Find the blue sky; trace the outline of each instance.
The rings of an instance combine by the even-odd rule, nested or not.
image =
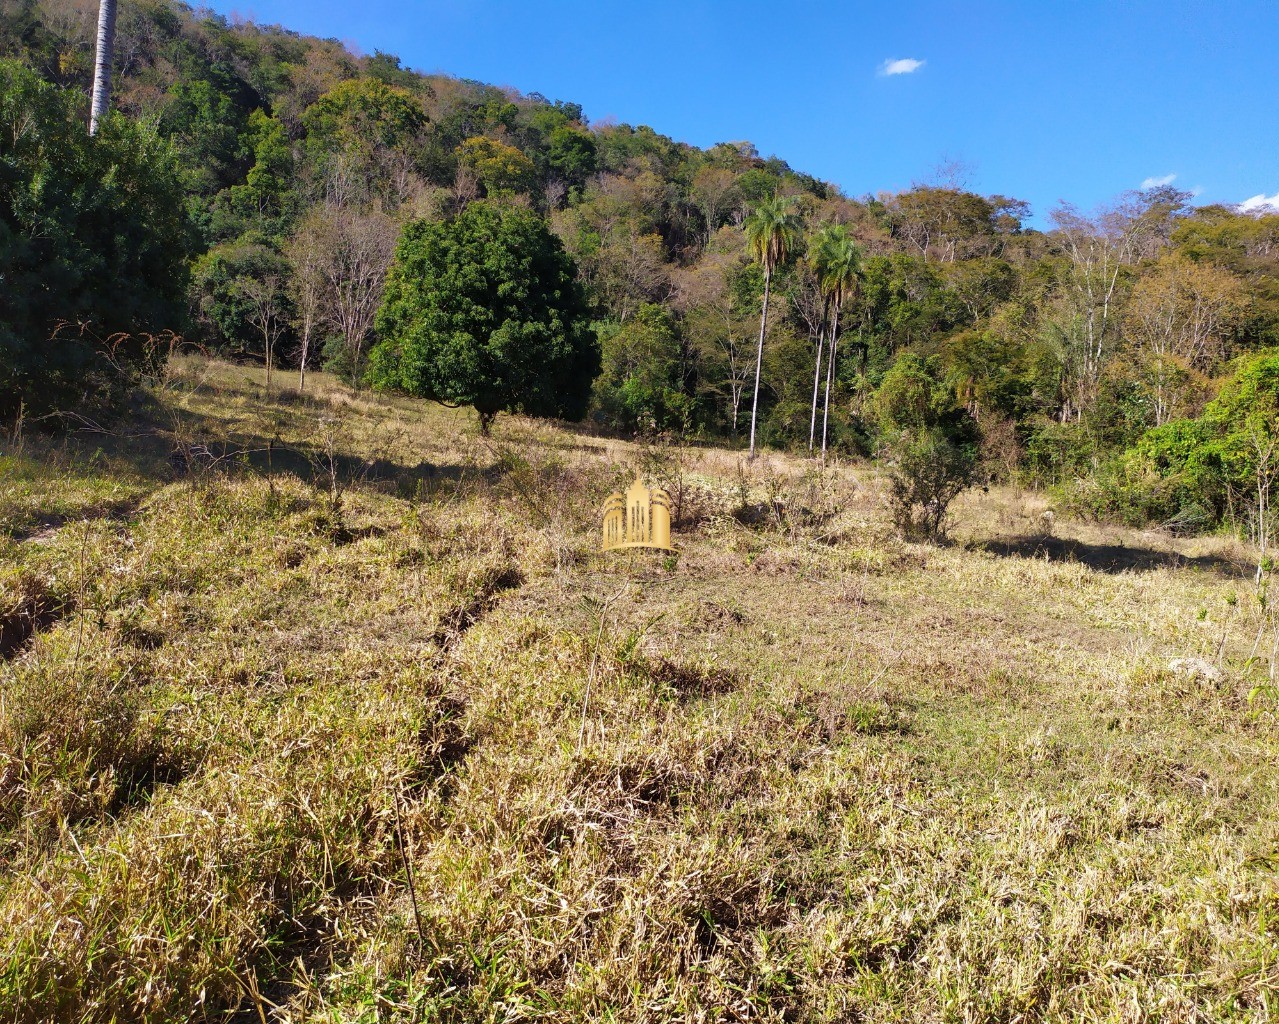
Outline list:
[[[632,3],[604,0],[533,4],[490,0],[340,0],[215,2],[214,9],[348,42],[364,52],[385,49],[419,70],[439,71],[582,103],[588,119],[640,123],[697,146],[745,139],[856,196],[927,181],[944,160],[966,164],[969,188],[1028,199],[1039,219],[1061,199],[1089,208],[1123,191],[1173,174],[1176,186],[1199,191],[1198,202],[1241,202],[1261,194],[1279,201],[1279,1],[1011,0],[765,3],[757,0]]]

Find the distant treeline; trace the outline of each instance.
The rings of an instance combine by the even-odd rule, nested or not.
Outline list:
[[[602,356],[587,415],[601,430],[741,439],[748,428],[764,271],[751,256],[743,223],[763,200],[790,196],[808,238],[831,224],[843,225],[860,250],[859,273],[843,306],[828,425],[834,449],[874,456],[884,428],[882,382],[903,355],[978,426],[985,472],[1041,483],[1086,480],[1082,494],[1098,512],[1203,525],[1232,514],[1219,480],[1252,481],[1259,465],[1220,469],[1216,498],[1184,489],[1185,455],[1164,451],[1169,424],[1198,423],[1230,374],[1258,372],[1230,361],[1279,345],[1279,217],[1190,205],[1191,195],[1168,187],[1122,195],[1101,211],[1048,210],[1049,232],[1026,228],[1029,208],[1015,197],[975,195],[946,174],[902,193],[854,198],[740,141],[698,150],[642,126],[588,122],[580,105],[408,69],[387,52],[360,57],[339,43],[226,18],[167,0],[121,2],[116,49],[116,118],[98,150],[66,128],[86,120],[97,3],[86,0],[0,0],[0,56],[15,60],[0,77],[5,134],[0,143],[0,270],[7,292],[56,255],[59,274],[26,302],[0,311],[0,336],[15,354],[0,369],[4,409],[75,393],[77,375],[58,361],[92,362],[89,339],[153,337],[166,329],[225,353],[323,367],[364,383],[386,273],[405,223],[451,219],[476,200],[524,207],[546,222],[567,250],[591,308]],[[776,270],[762,370],[758,430],[765,445],[807,446],[811,424],[815,351],[828,323],[829,297],[802,240]],[[90,203],[91,183],[120,165],[117,212]],[[14,141],[34,109],[37,132],[66,148],[65,160]],[[73,197],[57,204],[31,191],[42,169]],[[55,328],[82,340],[61,350],[45,340]],[[42,230],[53,222],[77,245],[62,248]],[[102,227],[124,217],[133,241]],[[40,391],[42,373],[68,386]]]

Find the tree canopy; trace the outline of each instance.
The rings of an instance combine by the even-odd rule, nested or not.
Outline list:
[[[48,348],[50,325],[93,322],[93,333],[177,329],[213,351],[328,370],[357,385],[379,336],[375,318],[395,243],[407,223],[455,223],[475,202],[502,201],[558,238],[604,348],[602,374],[571,386],[598,428],[622,434],[666,429],[747,444],[747,414],[757,443],[801,447],[816,428],[818,398],[836,451],[872,455],[887,437],[876,394],[896,363],[918,356],[983,432],[984,460],[998,446],[1000,472],[1032,484],[1060,484],[1096,496],[1098,514],[1116,511],[1134,486],[1164,487],[1156,470],[1135,455],[1147,431],[1201,418],[1237,361],[1279,345],[1279,213],[1192,204],[1192,196],[1171,186],[1124,193],[1097,208],[1036,210],[1011,195],[979,195],[946,170],[909,188],[854,197],[739,138],[699,149],[649,126],[588,121],[581,104],[405,67],[393,54],[358,55],[341,44],[167,0],[120,4],[112,101],[119,117],[91,149],[81,140],[91,82],[95,5],[59,0],[0,0],[0,58],[18,58],[25,80],[5,88],[5,103],[40,107],[35,135],[4,137],[0,181],[6,200],[6,379],[41,373],[45,354],[102,367],[91,343]],[[839,304],[820,278],[822,236],[836,228],[863,254]],[[479,370],[454,367],[449,391],[480,394]],[[149,183],[124,203],[127,179]],[[510,382],[497,380],[489,390],[507,396]]]
[[[599,346],[588,320],[589,309],[570,257],[539,217],[515,206],[475,201],[454,219],[438,222],[419,220],[408,223],[396,250],[376,324],[380,340],[372,352],[369,379],[377,387],[397,389],[420,397],[475,406],[485,427],[500,410],[577,420],[585,415],[600,361]]]
[[[152,130],[116,115],[105,118],[94,137],[85,133],[80,98],[41,81],[32,71],[11,61],[0,61],[0,316],[0,416],[11,416],[20,402],[33,412],[56,408],[100,386],[110,365],[135,364],[147,356],[150,334],[182,326],[186,281],[187,227],[173,148]]]

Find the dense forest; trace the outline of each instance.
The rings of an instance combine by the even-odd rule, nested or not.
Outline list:
[[[1049,231],[1027,227],[1032,211],[1015,197],[978,195],[944,172],[904,192],[854,198],[741,140],[698,149],[643,126],[588,121],[580,104],[407,69],[393,54],[358,55],[342,44],[225,17],[168,0],[127,0],[119,5],[114,113],[97,138],[85,135],[98,0],[0,0],[0,343],[0,414],[9,420],[73,408],[121,366],[143,366],[180,344],[256,361],[298,374],[320,366],[359,386],[405,387],[407,354],[381,358],[404,308],[402,280],[411,261],[465,251],[468,239],[432,234],[432,225],[455,225],[547,249],[545,259],[573,277],[568,306],[588,317],[599,353],[557,363],[583,400],[539,405],[514,388],[470,405],[587,417],[597,430],[749,442],[760,336],[757,440],[767,446],[937,459],[940,442],[972,452],[964,474],[1070,487],[1073,501],[1094,513],[1197,530],[1228,521],[1264,523],[1279,451],[1279,217],[1191,203],[1192,195],[1167,187],[1125,194],[1095,212],[1064,205],[1043,213]],[[891,447],[908,431],[934,433],[932,447]],[[430,397],[460,397],[436,380],[421,386]]]

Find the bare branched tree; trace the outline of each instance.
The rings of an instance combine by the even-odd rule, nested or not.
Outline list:
[[[1124,327],[1148,376],[1156,426],[1185,411],[1181,408],[1188,377],[1192,372],[1211,373],[1228,354],[1226,336],[1244,306],[1245,292],[1244,284],[1230,272],[1207,263],[1199,264],[1181,255],[1167,256],[1135,284],[1124,315]]]
[[[350,364],[353,380],[358,383],[364,356],[364,346],[371,330],[380,301],[386,273],[394,252],[398,231],[395,221],[379,211],[359,212],[331,207],[325,214],[329,219],[327,235],[328,245],[321,264],[325,282],[325,319],[341,336]]]
[[[1142,237],[1149,224],[1131,199],[1103,209],[1088,217],[1067,203],[1050,213],[1056,236],[1069,261],[1056,322],[1074,391],[1063,405],[1062,419],[1079,418],[1097,387],[1105,363],[1117,343],[1119,303],[1123,271],[1140,257]]]
[[[286,253],[291,269],[290,284],[299,339],[299,391],[303,391],[314,336],[324,312],[327,283],[324,267],[327,238],[327,222],[321,213],[313,213],[304,219],[286,246]]]
[[[287,319],[284,307],[285,292],[284,284],[278,275],[267,275],[259,278],[246,276],[240,279],[238,287],[248,306],[248,320],[262,336],[265,356],[265,388],[270,390],[276,344],[286,328]]]
[[[753,311],[740,302],[729,280],[745,262],[745,252],[722,252],[710,255],[693,267],[678,272],[675,279],[675,306],[683,313],[685,330],[703,362],[703,387],[724,400],[732,435],[737,437],[742,401],[753,367]]]

